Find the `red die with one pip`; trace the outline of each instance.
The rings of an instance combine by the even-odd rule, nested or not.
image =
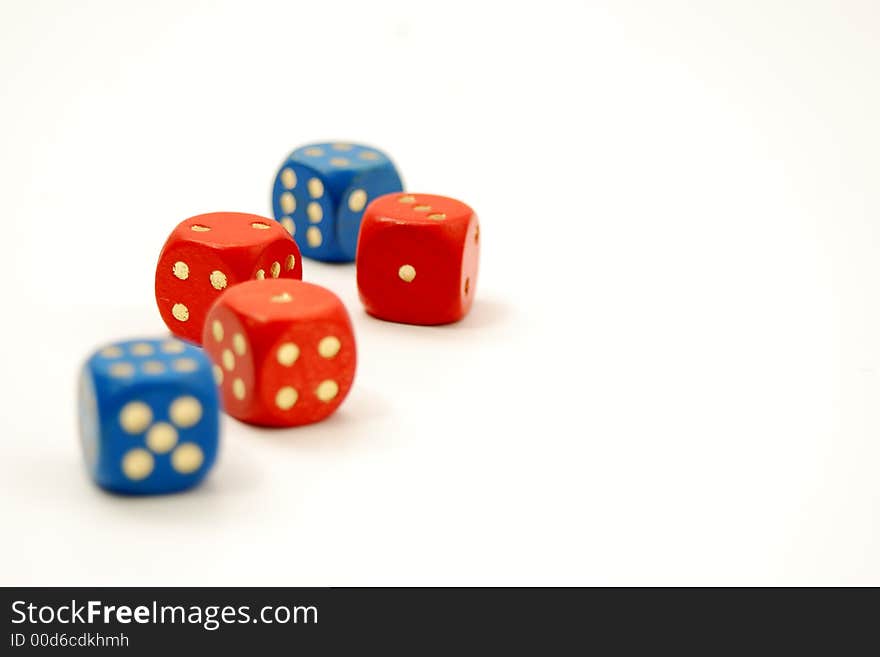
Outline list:
[[[469,206],[455,199],[434,195],[406,193],[396,193],[379,197],[366,208],[361,225],[357,254],[357,280],[360,297],[368,313],[382,319],[411,324],[433,325],[458,321],[468,312],[473,302],[478,274],[480,230],[477,216]]]
[[[295,242],[283,227],[275,221],[261,216],[242,213],[218,212],[194,216],[180,223],[171,234],[163,247],[156,270],[155,293],[161,316],[173,334],[199,344],[201,340],[204,319],[208,309],[224,289],[250,279],[287,278],[302,279],[302,269],[300,252]]]
[[[327,289],[305,282],[287,279],[244,282],[229,289],[218,298],[207,314],[202,338],[204,347],[214,364],[214,377],[220,389],[224,410],[233,417],[249,423],[268,426],[292,426],[318,422],[335,411],[349,392],[355,374],[356,352],[354,334],[348,313],[339,298]]]

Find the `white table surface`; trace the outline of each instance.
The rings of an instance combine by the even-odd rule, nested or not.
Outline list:
[[[880,5],[872,2],[712,2],[671,2],[411,3],[91,2],[14,1],[0,4],[0,215],[3,227],[4,314],[0,358],[0,584],[56,584],[880,584]],[[470,203],[481,216],[483,250],[477,303],[466,321],[440,329],[392,325],[368,318],[358,304],[353,267],[306,262],[305,278],[336,290],[352,313],[362,357],[354,390],[337,415],[322,424],[294,430],[260,431],[224,417],[221,459],[204,486],[189,494],[140,500],[109,496],[91,485],[79,460],[74,397],[77,367],[95,345],[116,338],[163,333],[152,292],[155,261],[168,232],[183,218],[213,209],[268,213],[271,177],[289,149],[321,138],[374,143],[394,156],[410,190],[452,195]]]

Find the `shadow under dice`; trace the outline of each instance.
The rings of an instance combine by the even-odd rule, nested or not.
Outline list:
[[[324,419],[337,409],[349,392],[356,368],[356,350],[354,334],[348,313],[336,295],[322,287],[297,280],[266,280],[246,282],[228,290],[213,304],[206,319],[203,338],[204,347],[213,362],[214,377],[220,389],[224,410],[230,415],[245,422],[267,426],[294,426],[312,423]]]
[[[132,340],[109,345],[94,353],[82,367],[79,385],[79,414],[81,442],[88,471],[97,484],[110,491],[128,494],[155,494],[175,492],[190,488],[201,481],[213,465],[217,452],[219,432],[219,405],[210,362],[201,349],[172,338]]]
[[[431,325],[456,322],[466,315],[474,301],[479,263],[480,229],[477,216],[469,206],[455,199],[434,195],[406,193],[386,195],[370,203],[364,214],[357,253],[357,281],[360,298],[369,314],[385,320],[412,324]]]
[[[160,255],[155,278],[155,294],[161,316],[173,334],[199,344],[201,339],[205,313],[222,291],[242,281],[267,278],[302,278],[302,266],[299,248],[289,234],[276,221],[256,215],[241,213],[219,212],[192,217],[179,224],[168,238]]]
[[[402,190],[401,179],[391,160],[379,150],[361,145],[344,143],[321,143],[304,146],[293,151],[278,171],[273,186],[273,206],[275,218],[294,236],[304,256],[319,260],[333,262],[352,262],[355,258],[359,230],[364,208],[373,199],[381,195]]]

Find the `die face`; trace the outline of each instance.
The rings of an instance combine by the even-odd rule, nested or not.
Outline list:
[[[261,326],[258,321],[252,321],[229,308],[218,300],[208,314],[203,337],[203,344],[207,355],[213,362],[214,379],[219,391],[223,407],[227,414],[240,420],[250,422],[253,414],[258,409],[254,402],[255,366],[254,339],[260,340]]]
[[[156,270],[155,291],[160,314],[173,334],[196,343],[200,343],[205,312],[224,289],[242,281],[258,277],[302,278],[302,266],[300,252],[295,242],[277,222],[255,215],[240,213],[212,213],[187,219],[175,228],[162,250]]]
[[[385,195],[371,203],[365,211],[357,252],[357,280],[360,297],[368,313],[379,318],[404,323],[427,325],[442,324],[458,321],[470,310],[476,290],[480,244],[478,219],[471,208],[462,202],[442,196],[406,193]]]
[[[352,384],[356,367],[356,346],[350,319],[341,301],[329,290],[304,282],[287,279],[244,283],[223,294],[210,311],[204,337],[206,351],[217,366],[224,370],[220,385],[225,411],[242,421],[265,426],[295,426],[316,422],[332,414],[346,397]],[[235,348],[235,332],[240,334],[239,344],[241,355]]]
[[[276,177],[273,195],[273,210],[277,220],[296,240],[304,256],[327,262],[344,262],[346,258],[337,241],[335,216],[337,204],[328,189],[328,184],[321,172],[306,164],[289,160],[282,168]]]
[[[358,229],[363,210],[369,200],[383,194],[402,189],[401,180],[391,160],[379,150],[362,145],[342,143],[319,143],[304,146],[293,151],[278,171],[273,186],[273,209],[275,217],[297,240],[303,255],[319,260],[333,262],[351,262],[355,255]]]
[[[356,349],[353,331],[347,312],[342,309],[323,318],[307,322],[295,322],[276,337],[263,364],[260,379],[261,406],[266,410],[261,419],[262,423],[275,426],[295,426],[317,422],[331,415],[342,403],[350,391],[356,368]]]
[[[85,364],[80,377],[79,400],[80,433],[87,469],[95,481],[104,489],[123,494],[150,494],[169,493],[188,489],[203,479],[215,460],[219,433],[219,404],[211,373],[211,364],[202,351],[176,339],[142,339],[109,345],[95,353]]]

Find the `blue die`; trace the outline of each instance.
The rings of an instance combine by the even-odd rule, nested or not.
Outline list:
[[[79,383],[79,416],[81,441],[88,470],[97,483],[104,488],[118,493],[143,494],[168,493],[190,488],[203,479],[215,460],[218,445],[219,423],[219,404],[211,362],[201,349],[172,338],[125,341],[104,347],[91,356],[83,366]]]
[[[402,182],[391,160],[377,149],[349,143],[320,143],[301,147],[293,151],[277,173],[273,187],[273,209],[275,218],[294,236],[303,255],[317,260],[333,262],[352,262],[355,258],[359,229],[364,209],[371,200],[385,194],[402,191]]]

